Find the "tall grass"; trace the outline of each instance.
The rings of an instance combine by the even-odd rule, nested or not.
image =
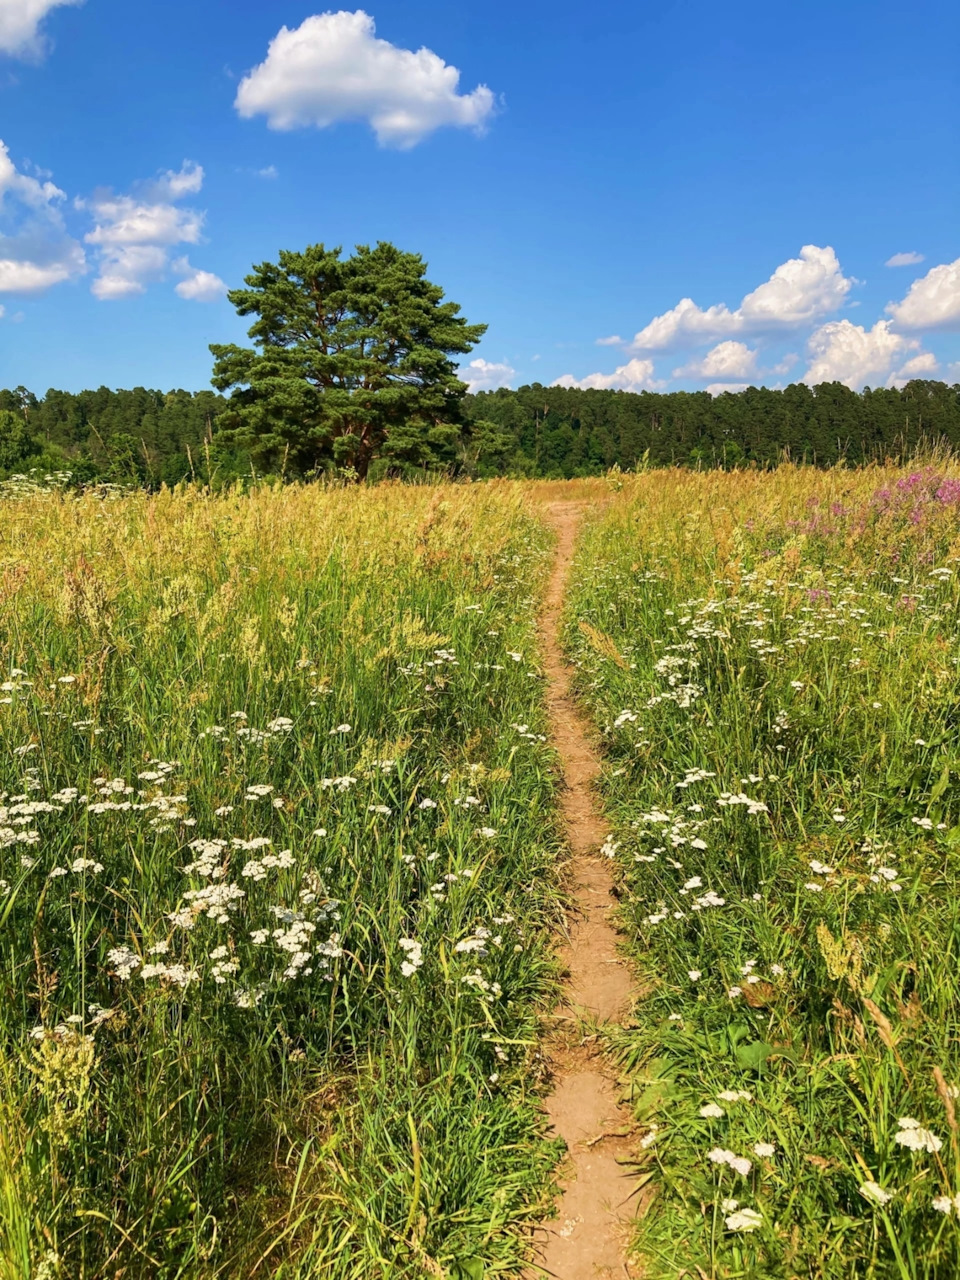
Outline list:
[[[819,473],[785,467],[771,474],[655,472],[630,480],[582,539],[566,635],[583,695],[596,714],[609,759],[604,781],[623,884],[623,918],[646,989],[633,1023],[618,1036],[640,1127],[641,1160],[653,1188],[636,1240],[649,1277],[888,1277],[941,1280],[960,1274],[960,1146],[956,1113],[960,1068],[960,828],[957,815],[960,605],[960,480],[955,463]]]
[[[554,973],[544,939],[556,898],[552,869],[558,839],[532,623],[550,541],[512,487],[326,492],[295,487],[212,498],[193,491],[116,497],[25,495],[0,504],[0,1047],[0,1276],[7,1277],[410,1277],[515,1272],[524,1254],[526,1224],[541,1214],[555,1156],[537,1106],[536,1011],[552,994]]]

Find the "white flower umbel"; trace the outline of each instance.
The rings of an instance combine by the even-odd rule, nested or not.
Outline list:
[[[898,1120],[899,1130],[894,1139],[899,1144],[915,1152],[926,1151],[932,1154],[938,1152],[942,1146],[942,1140],[930,1131],[922,1127],[919,1122],[911,1117],[903,1117]]]
[[[715,1148],[708,1152],[708,1159],[714,1163],[727,1165],[744,1177],[748,1175],[752,1167],[752,1162],[744,1157],[739,1157],[734,1153],[725,1149]]]
[[[749,1208],[745,1208],[736,1211],[725,1218],[725,1223],[728,1229],[732,1231],[753,1232],[763,1225],[762,1215],[757,1211]]]
[[[422,944],[414,939],[406,938],[400,938],[399,945],[406,954],[406,958],[401,964],[401,971],[404,977],[408,978],[414,976],[423,963],[423,953]]]

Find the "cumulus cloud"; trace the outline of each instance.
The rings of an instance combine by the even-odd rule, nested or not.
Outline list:
[[[907,380],[920,377],[933,377],[939,373],[939,362],[934,354],[930,352],[924,352],[908,360],[899,370],[896,375],[897,379]]]
[[[217,301],[225,295],[227,287],[224,281],[214,273],[193,267],[186,256],[172,262],[173,270],[184,277],[175,287],[176,294],[184,299],[202,302]]]
[[[745,343],[734,340],[727,340],[712,348],[701,360],[695,360],[673,371],[673,377],[687,377],[725,380],[751,377],[756,371],[757,351],[750,348]]]
[[[919,340],[905,337],[893,330],[891,321],[879,320],[871,330],[844,319],[823,324],[809,339],[808,348],[812,362],[801,380],[809,385],[838,380],[858,392],[865,385],[896,385],[921,372],[930,372],[932,357],[927,353],[919,353]]]
[[[951,263],[935,266],[913,283],[901,302],[888,304],[886,310],[898,328],[915,331],[960,328],[960,257]]]
[[[585,389],[608,389],[633,391],[661,389],[665,384],[654,379],[654,364],[652,360],[633,358],[610,374],[593,373],[581,379],[576,379],[570,374],[566,374],[556,379],[553,385],[563,387]]]
[[[139,184],[133,194],[119,195],[101,191],[88,201],[77,201],[78,207],[90,211],[96,224],[84,240],[98,252],[99,273],[90,290],[101,300],[113,300],[143,293],[148,283],[163,278],[169,268],[185,277],[175,288],[180,297],[206,302],[222,295],[224,287],[218,277],[190,266],[185,257],[171,262],[171,251],[176,245],[200,243],[205,214],[195,209],[180,206],[177,202],[201,190],[204,174],[200,166],[186,161],[179,171],[166,170],[158,178]]]
[[[460,366],[458,373],[460,380],[466,383],[471,393],[509,387],[516,370],[506,362],[499,363],[490,362],[482,358],[476,358],[464,366]]]
[[[748,388],[749,383],[739,382],[714,382],[704,388],[712,396],[717,396],[724,393],[736,394]]]
[[[887,268],[894,268],[898,267],[918,264],[924,261],[924,255],[914,251],[894,253],[884,264]]]
[[[202,166],[190,161],[184,161],[179,171],[168,170],[164,171],[157,178],[143,184],[143,191],[146,198],[152,198],[159,201],[180,199],[185,196],[200,193],[205,175]]]
[[[50,11],[60,6],[80,4],[83,0],[0,0],[0,52],[20,57],[39,57],[45,50],[45,42],[40,30],[40,24]]]
[[[41,180],[17,169],[5,144],[0,140],[0,292],[36,293],[80,275],[86,270],[84,250],[65,230],[61,208],[66,195],[49,180]]]
[[[603,337],[596,339],[596,345],[603,346],[623,346],[623,339],[618,335],[612,335],[607,337]]]
[[[734,311],[722,302],[702,310],[691,298],[684,298],[672,309],[656,317],[635,335],[630,349],[637,352],[663,350],[734,334],[757,334],[794,329],[823,317],[841,306],[854,282],[853,278],[845,277],[833,248],[805,245],[798,256],[778,266],[768,280],[746,295]]]
[[[381,145],[408,149],[440,126],[458,126],[481,130],[495,109],[494,94],[483,84],[468,94],[458,93],[459,72],[426,47],[413,52],[376,37],[374,19],[363,10],[331,12],[310,16],[295,30],[283,26],[270,44],[266,58],[241,81],[234,104],[243,119],[264,114],[271,129],[286,130],[309,126],[326,128],[339,121],[367,120]]]

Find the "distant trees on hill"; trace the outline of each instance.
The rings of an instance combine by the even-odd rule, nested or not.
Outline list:
[[[206,479],[214,472],[227,480],[250,469],[245,452],[228,449],[216,436],[216,423],[227,401],[215,392],[159,391],[142,388],[115,391],[107,388],[71,393],[51,389],[41,398],[22,387],[0,391],[0,475],[36,467],[42,470],[71,470],[80,480],[98,480],[155,487],[194,477]],[[14,417],[19,425],[16,434],[7,425]]]
[[[798,383],[779,391],[754,387],[713,397],[707,392],[635,393],[534,386],[468,395],[464,411],[470,423],[468,456],[480,474],[498,474],[505,470],[540,476],[570,477],[599,473],[615,465],[627,470],[645,456],[651,465],[720,466],[775,464],[785,454],[795,460],[830,466],[843,458],[851,463],[913,452],[920,440],[943,439],[960,448],[960,387],[916,379],[901,389],[866,390],[858,395],[839,382],[810,387]]]
[[[532,386],[465,396],[461,421],[433,433],[429,453],[382,446],[369,466],[371,480],[388,475],[422,475],[424,464],[456,474],[570,477],[601,473],[615,465],[628,470],[645,458],[650,465],[723,466],[773,464],[783,456],[820,465],[910,455],[921,441],[943,440],[960,449],[960,387],[917,379],[901,389],[868,390],[858,395],[838,382],[811,388],[798,384],[779,391],[756,388],[712,398],[707,392],[633,393]],[[80,480],[103,480],[156,487],[192,478],[223,485],[263,467],[223,426],[236,421],[228,398],[212,391],[99,390],[74,393],[51,390],[41,397],[21,387],[0,391],[0,477],[31,468],[71,470]]]

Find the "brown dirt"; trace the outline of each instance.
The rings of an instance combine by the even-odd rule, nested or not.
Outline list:
[[[557,1219],[542,1223],[543,1251],[536,1274],[563,1280],[595,1280],[636,1276],[624,1256],[633,1188],[627,1166],[634,1151],[632,1114],[620,1104],[616,1074],[597,1046],[596,1026],[626,1017],[634,992],[630,973],[617,953],[617,935],[610,919],[615,904],[610,866],[597,852],[609,831],[597,807],[592,786],[601,766],[570,690],[571,673],[560,648],[559,627],[572,556],[584,506],[575,502],[553,502],[545,508],[558,536],[556,559],[540,623],[553,740],[561,759],[564,777],[563,808],[571,857],[568,873],[571,901],[561,956],[569,972],[564,1002],[545,1047],[555,1086],[546,1104],[554,1130],[567,1142],[568,1155]]]

